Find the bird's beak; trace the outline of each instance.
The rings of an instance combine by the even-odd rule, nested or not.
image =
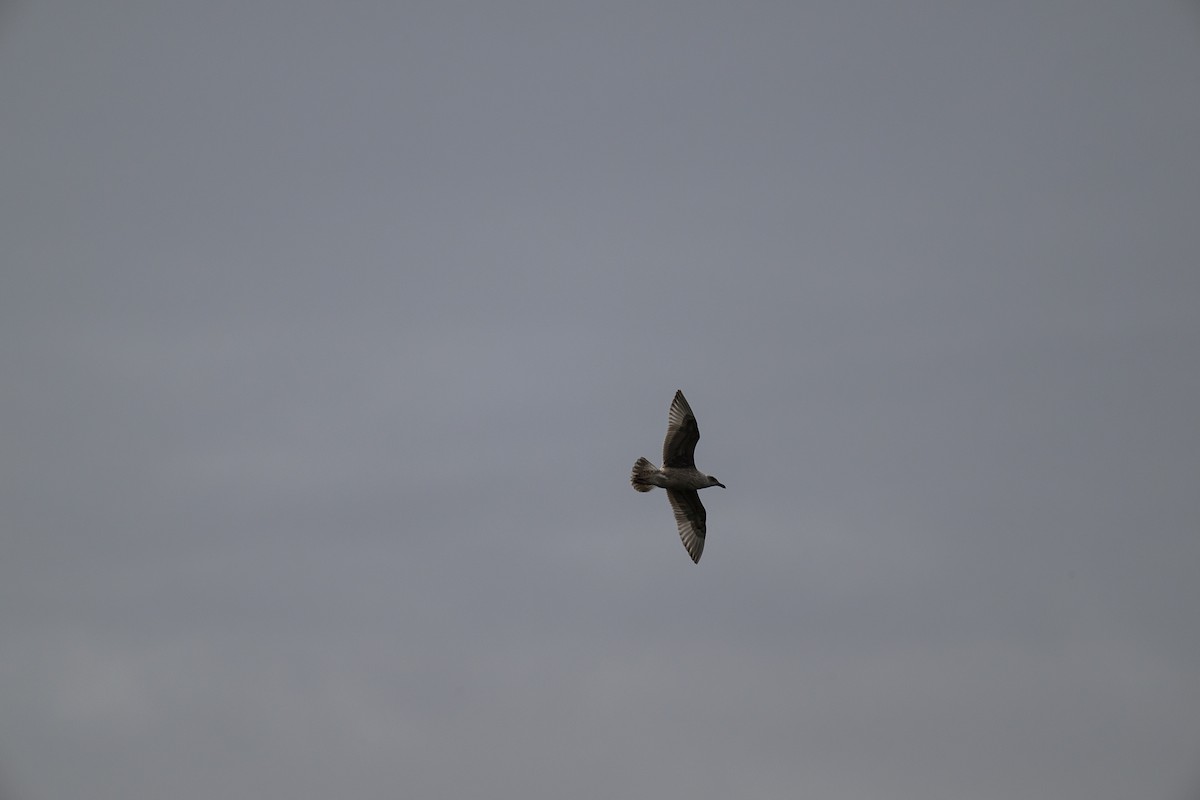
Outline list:
[[[722,483],[718,482],[716,485],[721,487],[722,488],[726,488],[726,486]]]

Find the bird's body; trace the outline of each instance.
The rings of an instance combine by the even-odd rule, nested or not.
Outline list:
[[[635,464],[635,471],[639,473],[643,483],[634,483],[634,488],[639,491],[649,491],[655,487],[667,489],[697,490],[719,484],[710,483],[710,477],[693,468],[654,467],[652,463],[645,459],[640,459]]]
[[[695,417],[681,391],[677,391],[670,409],[668,430],[663,449],[663,468],[657,468],[645,458],[639,458],[635,463],[631,477],[632,486],[639,492],[647,492],[656,487],[666,488],[683,544],[694,562],[698,563],[703,550],[706,534],[706,512],[698,496],[699,489],[715,486],[726,487],[714,477],[701,472],[694,465],[694,451],[699,438],[698,426]]]

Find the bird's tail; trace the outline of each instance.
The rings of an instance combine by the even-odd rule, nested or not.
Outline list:
[[[637,460],[632,468],[631,481],[634,489],[640,492],[650,492],[656,485],[650,482],[650,477],[658,473],[658,468],[645,458],[643,457]]]

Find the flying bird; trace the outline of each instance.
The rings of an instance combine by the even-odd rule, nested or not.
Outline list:
[[[699,562],[704,546],[706,534],[706,511],[698,496],[698,489],[714,486],[726,487],[714,477],[701,472],[695,466],[694,453],[699,437],[697,421],[682,392],[677,390],[670,408],[668,429],[663,448],[663,468],[658,468],[645,458],[639,458],[634,465],[631,477],[633,488],[640,492],[649,492],[656,486],[666,489],[684,547],[694,562]]]

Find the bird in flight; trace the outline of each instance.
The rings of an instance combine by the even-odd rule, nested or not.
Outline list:
[[[714,486],[726,487],[714,477],[701,472],[695,466],[694,453],[699,437],[697,421],[682,392],[677,390],[670,408],[668,429],[663,448],[663,468],[658,468],[645,458],[639,458],[634,465],[631,477],[633,488],[640,492],[649,492],[656,486],[666,489],[684,547],[694,562],[699,562],[704,546],[706,534],[706,511],[698,496],[698,489]]]

